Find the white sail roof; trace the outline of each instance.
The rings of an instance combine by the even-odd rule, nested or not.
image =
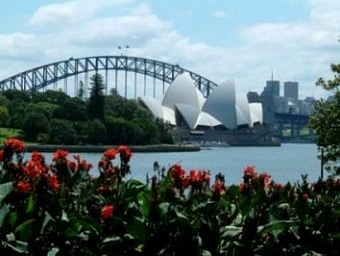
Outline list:
[[[262,124],[263,118],[263,113],[262,104],[260,103],[250,103],[249,106],[250,110],[251,126],[252,128],[254,123],[258,122]]]
[[[139,98],[142,103],[150,110],[154,117],[161,118],[172,125],[176,125],[176,115],[181,115],[190,129],[195,129],[199,126],[215,127],[221,125],[228,129],[236,129],[241,125],[247,125],[252,128],[255,123],[262,123],[263,118],[262,107],[262,103],[249,103],[246,94],[240,94],[236,95],[234,82],[230,80],[220,84],[213,90],[206,100],[202,93],[195,87],[194,82],[189,73],[185,73],[178,76],[170,86],[164,96],[162,102],[151,97],[145,96]]]
[[[237,95],[236,96],[236,109],[237,125],[248,125],[250,128],[251,124],[250,111],[249,106],[248,99],[246,94],[239,94]]]
[[[174,110],[175,104],[186,104],[194,106],[196,108],[201,109],[204,102],[204,97],[200,91],[196,88],[194,84],[194,80],[191,78],[189,73],[185,72],[177,77],[170,86],[167,90],[163,99],[162,105],[170,108]]]
[[[230,80],[225,82],[218,85],[212,92],[208,98],[203,106],[202,110],[207,113],[214,117],[222,123],[225,127],[229,129],[233,129],[237,128],[236,110],[235,103],[236,105],[235,94],[235,86],[233,81]]]

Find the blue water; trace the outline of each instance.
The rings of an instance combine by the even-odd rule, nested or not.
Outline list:
[[[286,183],[287,182],[295,182],[301,179],[301,174],[308,174],[308,181],[316,181],[320,175],[320,161],[317,157],[318,153],[317,146],[313,144],[282,144],[282,147],[229,147],[213,148],[209,150],[203,150],[196,152],[152,153],[134,153],[130,163],[132,174],[129,176],[145,182],[146,172],[151,177],[153,174],[153,164],[156,160],[161,167],[168,167],[174,164],[179,163],[188,171],[192,169],[203,169],[211,171],[212,176],[219,172],[224,173],[227,184],[238,183],[242,180],[243,168],[249,165],[254,165],[258,172],[268,172],[276,182]],[[102,154],[94,153],[83,153],[79,155],[95,166],[91,171],[92,175],[97,176],[98,172],[96,166]],[[48,164],[52,156],[52,153],[45,153]],[[116,165],[120,164],[118,160],[114,160]],[[72,160],[72,154],[70,154],[68,159]]]

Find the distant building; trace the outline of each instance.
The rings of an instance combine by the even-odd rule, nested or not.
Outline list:
[[[263,91],[262,94],[265,94],[273,96],[280,96],[280,81],[276,80],[268,80],[270,81],[266,81],[266,86]]]
[[[284,82],[284,97],[290,99],[292,99],[296,101],[298,100],[298,82],[293,82],[287,81],[289,82]]]
[[[260,102],[262,103],[263,109],[263,120],[268,123],[272,123],[274,121],[275,105],[276,98],[278,98],[280,94],[280,81],[276,80],[268,80],[270,81],[266,81],[266,85],[263,90],[260,96]]]
[[[283,97],[277,97],[275,101],[275,112],[278,113],[288,113],[289,111],[289,103],[287,98]]]
[[[248,102],[251,103],[256,103],[261,102],[260,99],[260,97],[258,93],[256,92],[251,91],[247,93]]]

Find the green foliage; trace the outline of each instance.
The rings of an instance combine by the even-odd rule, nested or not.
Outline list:
[[[104,103],[105,101],[103,91],[105,87],[103,82],[103,78],[101,74],[97,73],[91,77],[91,88],[89,101],[88,106],[88,115],[90,119],[94,119],[97,118],[101,120],[103,120],[104,116]]]
[[[110,144],[134,144],[136,138],[139,131],[138,129],[139,129],[134,123],[127,120],[123,118],[119,118],[107,117],[105,121],[105,125],[107,129],[107,143]]]
[[[6,95],[6,98],[12,101],[15,100],[21,101],[28,102],[30,98],[29,93],[24,91],[14,89],[10,89],[2,92],[5,97]]]
[[[0,125],[3,126],[5,125],[7,120],[9,116],[9,113],[7,107],[3,106],[0,105]]]
[[[316,102],[315,109],[311,117],[310,122],[310,126],[315,129],[318,136],[317,145],[323,150],[324,154],[322,156],[325,162],[332,166],[331,170],[335,173],[340,174],[340,167],[339,163],[340,159],[340,64],[336,65],[331,65],[331,69],[334,73],[334,78],[330,80],[326,81],[322,78],[318,79],[317,85],[322,86],[326,90],[330,91],[334,93],[333,98],[327,101],[321,99]]]
[[[0,127],[0,143],[2,143],[6,140],[5,139],[12,137],[18,137],[16,138],[22,137],[22,132],[23,134],[22,130],[17,129],[7,128]]]
[[[98,144],[102,142],[106,141],[106,135],[107,133],[106,128],[102,122],[98,119],[94,119],[94,120],[87,122],[86,128],[83,132],[82,134],[84,138],[87,138],[84,141],[91,144]]]
[[[60,91],[33,92],[29,94],[25,92],[21,92],[17,90],[9,90],[0,95],[0,125],[17,129],[22,129],[24,137],[32,142],[49,143],[62,143],[82,144],[86,143],[95,144],[145,144],[172,143],[170,134],[166,128],[155,121],[147,110],[143,108],[134,100],[129,100],[119,95],[113,90],[111,94],[106,97],[103,93],[104,87],[102,75],[98,73],[91,77],[91,85],[90,98],[86,99],[83,95],[76,97],[71,97]],[[55,120],[63,120],[63,125],[58,121],[57,127],[54,127]],[[95,119],[99,119],[105,126],[99,125]],[[64,132],[62,128],[66,128],[68,132]],[[95,131],[96,127],[100,130]]]
[[[60,112],[60,118],[61,118],[74,121],[86,121],[87,119],[87,110],[86,103],[80,99],[78,98],[70,98],[65,101],[61,106]]]
[[[68,144],[70,145],[77,144],[78,140],[78,136],[76,131],[73,129],[72,125],[69,121],[60,119],[52,119],[50,123],[49,129],[48,132],[48,141],[46,141],[46,143],[55,144]]]
[[[39,112],[28,112],[25,117],[23,121],[23,127],[22,127],[25,134],[26,139],[30,141],[35,141],[40,133],[45,133],[48,131],[49,125],[48,119],[46,117],[43,113]]]
[[[147,184],[125,177],[130,172],[129,161],[132,154],[128,147],[109,148],[104,152],[98,164],[99,177],[90,177],[89,170],[93,167],[78,155],[70,159],[68,151],[60,150],[54,152],[51,164],[46,163],[42,155],[36,152],[24,163],[24,146],[20,140],[8,139],[0,153],[0,161],[2,168],[0,172],[0,255],[34,255],[193,255],[340,255],[340,180],[331,178],[310,184],[304,175],[299,183],[283,185],[272,181],[267,173],[258,173],[252,165],[245,168],[243,174],[243,182],[239,185],[226,186],[224,176],[220,174],[216,175],[214,184],[210,182],[210,175],[207,171],[199,170],[186,171],[179,165],[172,165],[167,172],[153,177]]]

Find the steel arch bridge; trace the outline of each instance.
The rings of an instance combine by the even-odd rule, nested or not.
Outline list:
[[[175,65],[160,61],[151,59],[136,57],[122,55],[120,56],[98,56],[79,58],[75,58],[71,57],[70,59],[56,62],[30,69],[0,81],[0,90],[3,91],[9,89],[18,89],[24,91],[29,91],[34,92],[45,88],[49,85],[61,80],[66,79],[73,76],[77,77],[78,74],[92,72],[96,72],[101,70],[105,70],[107,78],[107,70],[115,70],[116,74],[115,80],[117,89],[117,71],[125,71],[125,95],[126,97],[127,77],[127,72],[132,72],[144,75],[144,81],[146,80],[146,76],[162,81],[164,89],[164,83],[171,84],[177,76],[184,72],[188,72],[195,83],[195,86],[202,92],[205,97],[208,97],[211,91],[217,84],[196,73],[181,67],[177,64]]]

